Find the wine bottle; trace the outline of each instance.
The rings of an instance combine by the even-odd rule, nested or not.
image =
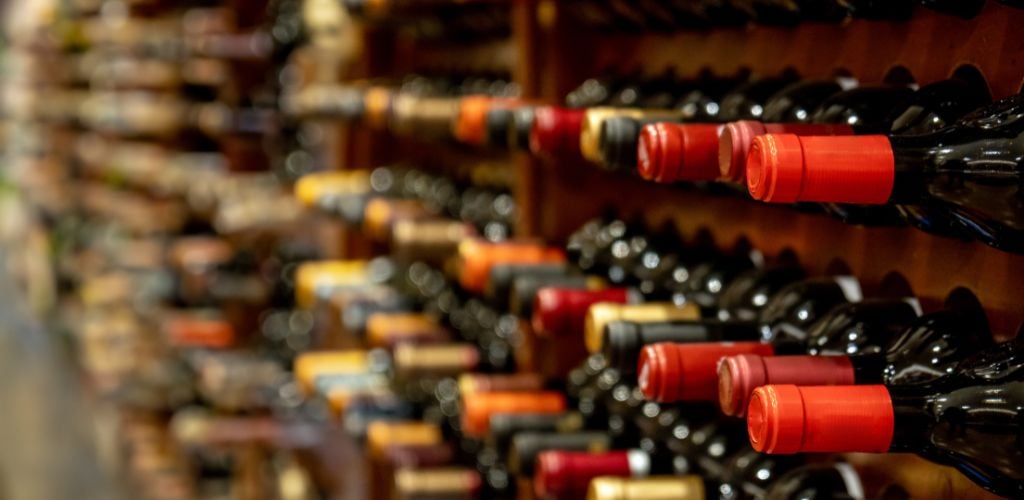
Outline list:
[[[601,476],[634,477],[643,477],[659,472],[656,468],[660,464],[655,462],[655,458],[643,450],[633,449],[627,450],[608,451],[599,453],[552,450],[543,452],[537,455],[534,475],[534,491],[538,499],[570,499],[579,498],[586,494],[591,480]]]
[[[626,374],[635,374],[637,365],[636,361],[644,346],[662,342],[687,343],[692,342],[755,341],[761,339],[761,331],[756,320],[774,295],[802,277],[802,271],[793,267],[782,267],[753,270],[742,275],[727,286],[720,296],[718,312],[705,317],[714,318],[699,322],[684,321],[657,322],[646,324],[636,324],[626,321],[609,322],[602,335],[602,351],[608,364]],[[786,315],[774,312],[774,318]]]
[[[723,128],[719,145],[719,167],[723,177],[738,182],[743,180],[746,174],[746,160],[754,137],[768,133],[790,133],[800,135],[844,135],[878,133],[887,129],[897,114],[911,107],[912,95],[917,96],[910,88],[901,86],[877,86],[853,88],[837,94],[820,103],[810,114],[793,116],[794,120],[781,120],[777,123],[765,123],[749,120],[737,121],[728,124]],[[921,104],[925,104],[930,101],[926,98]]]
[[[602,136],[607,138],[608,132],[603,132],[607,120],[619,117],[640,121],[665,121],[681,118],[680,112],[669,109],[659,108],[648,109],[637,108],[593,107],[586,110],[582,121],[580,135],[580,150],[583,158],[597,165],[602,166],[609,163],[603,155]],[[615,132],[614,127],[610,132]]]
[[[609,449],[612,443],[607,433],[595,431],[556,433],[534,432],[525,432],[517,434],[513,437],[508,459],[509,471],[515,475],[528,478],[534,476],[536,459],[539,454],[549,450],[582,451],[598,452]]]
[[[559,249],[528,242],[509,242],[494,243],[483,240],[469,239],[461,242],[459,246],[459,258],[460,266],[459,281],[463,288],[471,292],[483,292],[486,288],[491,269],[496,265],[521,264],[554,263],[563,262],[565,258],[564,253]]]
[[[893,384],[921,383],[929,378],[946,374],[962,359],[992,344],[991,335],[977,313],[952,310],[937,312],[914,319],[914,313],[896,302],[880,302],[875,307],[876,311],[883,314],[887,303],[892,315],[877,315],[873,326],[870,317],[852,321],[853,316],[835,315],[835,321],[849,323],[838,328],[849,332],[848,336],[829,334],[830,326],[819,322],[817,332],[812,332],[809,351],[815,356],[782,356],[777,359],[748,356],[724,357],[719,366],[719,396],[723,411],[730,415],[742,416],[746,409],[749,394],[757,387],[771,383],[804,385]],[[889,335],[885,330],[902,332],[891,336],[891,343],[883,350],[879,348]],[[844,308],[856,310],[852,305]],[[874,336],[868,330],[875,330]]]
[[[511,294],[516,280],[522,277],[553,278],[559,278],[566,277],[570,270],[566,263],[540,263],[538,264],[518,264],[496,265],[491,269],[485,294],[490,302],[501,307],[507,306],[511,298]]]
[[[550,157],[579,157],[579,140],[585,108],[610,103],[615,94],[621,95],[620,89],[625,80],[618,79],[588,79],[566,96],[566,107],[550,106],[536,106],[529,115],[517,115],[516,120],[530,118],[529,137],[529,150],[536,155]],[[526,124],[517,120],[516,130],[523,130]]]
[[[843,462],[835,463],[811,464],[791,470],[776,479],[764,492],[764,498],[775,500],[794,500],[806,498],[823,498],[848,499],[865,498],[865,487],[857,471],[850,464]]]
[[[753,328],[761,333],[758,341],[707,343],[658,343],[642,347],[638,361],[639,385],[645,397],[658,401],[714,401],[718,400],[716,371],[718,360],[734,351],[738,354],[758,354],[771,356],[775,353],[798,352],[807,340],[807,330],[815,322],[824,317],[837,306],[853,301],[861,301],[859,286],[848,277],[808,280],[790,285],[774,296],[766,306],[759,321]]]
[[[720,123],[745,119],[760,119],[769,101],[778,93],[793,83],[794,78],[789,74],[778,77],[756,80],[740,86],[723,98],[714,119],[703,123],[692,120],[684,124],[664,122],[646,125],[642,128],[637,146],[637,172],[645,179],[663,183],[682,181],[713,180],[719,178],[718,158]],[[802,87],[790,87],[793,96],[810,89]],[[815,97],[818,92],[807,92]]]
[[[540,336],[564,336],[570,338],[577,337],[582,339],[587,311],[592,305],[600,303],[637,304],[644,299],[637,290],[630,288],[610,288],[598,290],[565,289],[548,287],[538,290],[534,301],[532,323],[534,331]]]
[[[694,320],[700,318],[700,309],[694,304],[687,304],[681,307],[673,303],[661,302],[626,305],[614,303],[604,303],[600,302],[592,305],[587,309],[584,325],[584,340],[588,350],[591,354],[601,352],[603,348],[605,330],[608,324],[615,321],[628,321],[634,323],[644,323],[663,322],[677,320]]]
[[[764,498],[767,489],[771,487],[784,473],[806,464],[806,457],[802,455],[773,455],[763,454],[749,447],[730,456],[728,460],[720,483],[717,488],[719,500],[730,500],[754,498]]]
[[[745,82],[745,75],[741,74],[723,78],[713,76],[708,73],[703,73],[691,82],[683,82],[680,89],[690,89],[685,91],[675,90],[682,95],[670,106],[675,112],[673,116],[663,115],[662,120],[655,116],[643,116],[639,117],[621,116],[607,117],[600,126],[598,143],[603,167],[616,171],[636,168],[637,158],[637,143],[643,126],[660,121],[699,122],[715,120],[721,108],[721,101],[729,92]]]
[[[463,400],[462,417],[462,432],[466,435],[472,437],[483,437],[488,433],[491,416],[498,414],[560,414],[566,412],[566,403],[564,395],[558,392],[550,391],[524,391],[522,392],[493,392],[479,394],[474,397]]]
[[[571,433],[581,431],[583,422],[578,413],[569,412],[558,414],[495,414],[490,417],[489,430],[486,440],[488,445],[494,449],[501,457],[506,457],[511,448],[513,438],[522,433]]]
[[[509,303],[509,311],[521,318],[533,318],[533,308],[538,291],[545,288],[592,290],[606,289],[605,283],[600,278],[584,276],[564,276],[560,277],[550,276],[519,276],[514,281]]]
[[[768,303],[770,298],[786,286],[804,278],[805,274],[800,268],[790,263],[783,262],[775,266],[760,267],[749,270],[733,278],[717,297],[717,309],[710,317],[725,321],[729,320],[754,321]]]
[[[767,453],[821,452],[916,452],[928,458],[954,466],[979,485],[997,494],[1009,497],[1024,494],[1024,476],[1017,465],[1024,456],[1019,441],[1007,438],[1021,433],[1020,409],[1024,401],[1024,383],[1021,379],[1024,343],[1014,340],[998,345],[963,361],[952,374],[921,385],[808,386],[768,385],[755,390],[749,409],[748,424],[752,446]]]
[[[764,136],[755,140],[748,161],[748,188],[756,199],[773,202],[813,201],[869,204],[933,205],[941,208],[986,244],[1014,252],[1024,251],[1024,242],[1019,229],[1022,214],[1015,210],[1020,173],[1018,154],[1020,147],[1022,96],[1013,96],[974,112],[952,125],[934,133],[909,136],[801,137],[785,134]],[[840,165],[855,165],[837,176],[825,176],[821,174],[839,172]],[[795,173],[798,167],[802,173],[790,178],[785,175]]]

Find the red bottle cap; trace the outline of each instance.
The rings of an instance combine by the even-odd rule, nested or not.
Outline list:
[[[887,137],[879,135],[861,136],[800,136],[789,134],[768,134],[754,138],[747,161],[746,172],[748,190],[753,198],[766,202],[789,203],[800,201],[864,204],[885,204],[890,197],[895,179],[895,164],[893,151]]]
[[[804,124],[800,123],[768,124],[751,120],[743,120],[726,124],[720,134],[719,143],[718,159],[721,177],[736,182],[742,182],[746,174],[746,160],[755,137],[767,134],[777,134],[786,133],[804,136],[813,136],[850,135],[854,133],[852,127],[844,124]]]
[[[601,476],[627,477],[632,475],[627,451],[613,451],[600,453],[558,451],[544,451],[536,457],[534,488],[538,498],[571,499],[581,498],[585,495],[591,479]]]
[[[501,392],[479,393],[462,401],[462,431],[469,436],[480,437],[485,436],[489,430],[491,416],[499,414],[560,414],[566,410],[566,402],[563,394],[553,391],[535,391],[531,392]]]
[[[460,266],[459,280],[462,287],[473,292],[481,293],[486,289],[492,268],[499,265],[551,263],[565,262],[565,254],[561,249],[554,247],[548,247],[538,243],[523,241],[508,241],[495,243],[476,238],[470,238],[460,242],[458,250]]]
[[[636,302],[634,295],[629,288],[612,288],[597,290],[576,289],[552,287],[547,287],[539,290],[535,297],[532,322],[535,333],[542,336],[571,335],[578,335],[582,339],[587,310],[591,305],[601,302],[609,302],[622,304]]]
[[[585,110],[547,106],[541,106],[534,109],[534,121],[530,134],[530,149],[534,154],[554,156],[579,155],[579,139]]]
[[[457,119],[453,127],[453,135],[459,140],[471,144],[483,144],[487,111],[498,103],[504,100],[486,95],[471,95],[462,97],[459,101],[459,110]]]
[[[693,181],[716,180],[720,175],[717,161],[719,134],[721,126],[717,124],[681,124],[665,122],[646,125],[642,128],[638,144],[638,172],[645,179],[661,183],[669,183],[679,181]]]
[[[717,365],[720,359],[726,356],[749,353],[770,356],[774,354],[773,345],[757,342],[677,343],[659,343],[646,346],[642,349],[638,362],[639,386],[644,396],[648,399],[660,402],[695,401],[716,401],[718,397]]]
[[[767,453],[784,454],[803,452],[860,452],[879,453],[889,451],[894,431],[894,413],[888,388],[880,385],[844,386],[823,386],[767,385],[754,390],[748,410],[748,431],[751,444],[755,450]]]
[[[188,317],[178,317],[167,320],[164,327],[170,344],[181,347],[216,348],[226,348],[232,346],[236,339],[236,333],[231,324],[224,320],[219,319]]]
[[[746,414],[750,396],[756,388],[770,384],[791,384],[804,386],[821,385],[855,385],[854,369],[847,356],[775,356],[769,357],[747,354],[723,357],[718,365],[719,403],[725,415],[741,417]]]

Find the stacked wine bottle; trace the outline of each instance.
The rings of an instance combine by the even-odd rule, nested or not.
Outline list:
[[[925,313],[907,287],[896,280],[867,297],[853,276],[806,277],[791,255],[768,259],[741,241],[725,253],[703,239],[684,241],[668,227],[651,234],[642,227],[613,217],[592,221],[576,231],[563,248],[518,241],[486,242],[463,230],[453,231],[434,255],[459,254],[455,271],[397,258],[412,241],[398,234],[434,235],[435,220],[396,224],[392,230],[396,270],[387,289],[406,297],[406,310],[371,313],[364,326],[346,332],[381,350],[377,366],[366,351],[317,352],[298,356],[295,373],[302,384],[332,401],[344,419],[371,420],[365,434],[374,477],[391,472],[400,497],[445,484],[450,495],[512,496],[516,490],[542,498],[701,498],[705,496],[786,498],[808,490],[825,497],[865,495],[854,468],[839,453],[909,451],[955,467],[989,490],[1012,497],[1022,479],[1008,466],[1020,457],[1015,447],[997,445],[1016,412],[1014,373],[1020,347],[1015,343],[994,344],[980,303],[964,288],[952,293],[943,308]],[[335,277],[334,293],[350,304],[362,304],[361,294],[378,294],[379,280],[354,286],[349,278]],[[344,324],[353,310],[363,319],[362,307],[342,307],[331,299]],[[336,190],[334,199],[352,196]],[[892,495],[899,485],[883,488]],[[803,453],[830,453],[830,458]]]

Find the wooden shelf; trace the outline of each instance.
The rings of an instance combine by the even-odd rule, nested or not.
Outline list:
[[[989,83],[993,96],[1002,97],[1018,92],[1024,79],[1024,41],[1019,28],[1024,22],[1024,11],[989,1],[978,18],[966,20],[920,8],[909,22],[851,20],[841,24],[804,23],[793,28],[758,26],[674,34],[614,35],[590,32],[572,25],[572,19],[559,19],[545,30],[544,36],[556,43],[548,47],[545,72],[561,81],[545,90],[555,90],[558,94],[544,96],[556,99],[585,78],[611,68],[627,70],[641,69],[653,76],[673,67],[679,75],[692,75],[705,68],[724,75],[745,68],[760,74],[775,74],[791,67],[807,78],[823,78],[840,74],[853,76],[865,83],[879,83],[895,68],[907,69],[919,84],[947,78],[959,67],[969,65],[976,67]]]

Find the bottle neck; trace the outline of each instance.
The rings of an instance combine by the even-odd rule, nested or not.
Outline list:
[[[739,320],[719,321],[688,321],[653,322],[651,323],[615,322],[606,327],[603,350],[611,366],[617,368],[626,373],[635,373],[636,363],[642,347],[661,342],[686,343],[728,341],[752,341],[759,340],[761,336],[760,329],[756,322]]]
[[[953,127],[939,133],[917,136],[896,136],[889,139],[893,148],[895,168],[895,180],[889,202],[897,204],[914,204],[930,198],[948,199],[955,202],[972,194],[971,184],[1008,186],[1019,189],[1024,181],[1024,133],[1013,135],[982,134],[976,129],[966,129],[962,127]]]
[[[859,385],[878,384],[883,383],[886,360],[884,353],[870,353],[853,356],[848,358],[853,368],[855,384]]]
[[[890,387],[892,399],[894,418],[894,430],[890,452],[920,452],[929,448],[929,442],[932,428],[936,417],[928,410],[934,402],[934,398],[927,395],[915,394],[910,391]]]

